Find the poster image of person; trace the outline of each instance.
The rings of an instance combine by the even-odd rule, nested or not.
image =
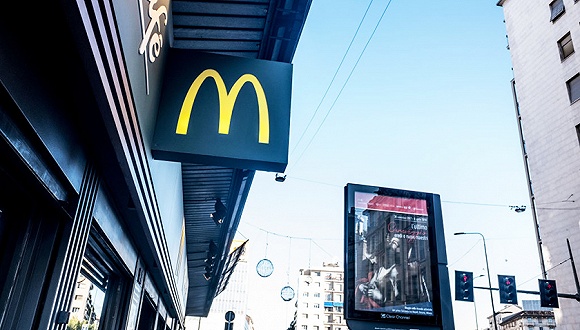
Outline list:
[[[355,267],[356,276],[355,291],[355,309],[362,310],[382,311],[415,314],[432,315],[431,297],[432,293],[432,282],[430,270],[427,218],[427,214],[408,214],[368,208],[360,208],[356,210]]]

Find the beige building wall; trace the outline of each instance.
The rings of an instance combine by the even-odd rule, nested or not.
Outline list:
[[[511,55],[523,137],[531,184],[532,204],[535,209],[547,277],[556,280],[558,291],[562,293],[577,293],[570,262],[561,263],[569,258],[566,239],[570,241],[575,258],[580,260],[580,146],[579,141],[580,101],[571,102],[567,83],[580,72],[580,3],[573,0],[563,0],[564,11],[557,19],[552,19],[551,0],[502,0],[497,4],[503,7],[509,48]],[[580,303],[572,299],[559,298],[560,308],[554,310],[558,329],[571,330],[580,329]],[[559,41],[569,32],[575,52],[563,60],[560,54]],[[537,251],[526,251],[523,253],[537,253]]]

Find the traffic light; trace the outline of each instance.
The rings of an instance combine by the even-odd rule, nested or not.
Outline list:
[[[498,275],[498,279],[500,296],[500,303],[507,304],[518,304],[517,297],[517,293],[516,286],[515,277],[510,275]]]
[[[549,307],[558,308],[559,306],[558,299],[558,295],[555,280],[547,280],[539,279],[539,287],[541,307]]]
[[[473,289],[473,273],[471,272],[459,271],[455,271],[455,300],[474,302]]]

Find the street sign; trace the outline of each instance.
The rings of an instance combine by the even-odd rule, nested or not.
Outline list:
[[[233,311],[229,311],[225,313],[225,318],[228,322],[232,322],[235,318],[235,313]]]

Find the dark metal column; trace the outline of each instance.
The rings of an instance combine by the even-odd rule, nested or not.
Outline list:
[[[74,292],[76,280],[79,273],[90,231],[93,217],[93,212],[99,184],[99,179],[93,166],[88,164],[84,173],[82,185],[69,236],[64,239],[68,239],[65,258],[57,289],[56,298],[52,309],[49,329],[66,329],[66,324],[68,320],[70,305]]]

